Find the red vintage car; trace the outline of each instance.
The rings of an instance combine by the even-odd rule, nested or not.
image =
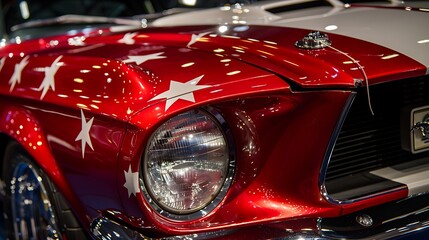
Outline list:
[[[429,224],[429,30],[429,4],[425,2],[404,2],[366,3],[313,0],[263,1],[244,4],[240,1],[3,1],[4,30],[8,37],[0,42],[0,151],[5,237],[19,239],[349,239],[357,238],[376,239],[408,237],[423,233]]]

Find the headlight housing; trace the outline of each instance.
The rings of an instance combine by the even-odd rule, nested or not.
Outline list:
[[[142,165],[143,187],[145,195],[158,212],[169,217],[180,218],[185,215],[188,219],[204,215],[220,201],[230,184],[234,169],[234,163],[231,145],[225,126],[223,118],[217,113],[212,114],[204,110],[193,110],[174,117],[163,124],[153,133],[147,145]]]

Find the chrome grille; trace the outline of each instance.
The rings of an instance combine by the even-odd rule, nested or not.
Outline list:
[[[414,160],[420,159],[429,153],[413,154],[409,151],[404,149],[403,144],[404,138],[409,138],[409,126],[405,123],[410,116],[411,109],[418,107],[429,105],[429,77],[422,77],[397,81],[376,85],[370,87],[371,100],[375,114],[373,117],[369,110],[367,99],[367,94],[364,88],[359,89],[355,100],[348,114],[341,130],[333,151],[326,174],[327,181],[358,173],[367,172],[383,167]]]

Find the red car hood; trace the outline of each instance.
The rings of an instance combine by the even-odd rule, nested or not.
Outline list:
[[[22,49],[28,49],[28,54],[35,54],[39,55],[48,54],[73,55],[80,57],[94,57],[112,60],[124,60],[130,56],[158,50],[164,52],[169,49],[180,49],[191,52],[205,52],[204,58],[208,61],[211,57],[222,56],[245,62],[291,81],[302,87],[319,88],[336,87],[355,87],[356,80],[372,84],[404,78],[425,75],[427,70],[425,65],[403,53],[374,43],[332,33],[327,33],[332,43],[330,47],[318,50],[308,50],[296,48],[295,43],[312,31],[308,30],[276,26],[224,25],[211,26],[169,27],[151,28],[126,32],[97,31],[85,36],[64,36],[28,41],[18,45],[8,45],[6,50],[10,55],[16,53],[22,55]],[[144,64],[143,68],[157,74],[163,72],[162,65],[157,64],[153,65]],[[242,81],[238,78],[226,79],[218,79],[217,85],[231,81]],[[164,56],[164,58],[176,58],[177,56]],[[207,67],[206,72],[213,71]],[[130,44],[125,43],[127,38]],[[177,71],[183,68],[179,66]]]
[[[95,107],[104,114],[115,114],[118,118],[126,119],[147,106],[163,100],[157,96],[167,91],[167,99],[175,99],[183,93],[168,92],[172,84],[192,84],[198,88],[199,104],[223,98],[228,98],[284,89],[292,85],[304,88],[355,88],[357,83],[370,85],[398,79],[427,75],[427,65],[401,50],[397,50],[353,37],[332,33],[327,34],[333,45],[317,50],[300,49],[294,45],[312,30],[286,27],[279,19],[277,24],[263,25],[233,24],[157,27],[127,31],[119,31],[115,28],[98,30],[78,35],[66,35],[25,41],[19,44],[10,44],[0,48],[0,55],[2,62],[1,78],[6,79],[0,83],[0,93],[25,94],[29,97],[53,102],[58,100],[51,92],[63,92],[60,97],[74,97],[81,102],[79,106],[89,106],[94,104],[87,99],[103,98],[101,103]],[[45,68],[51,66],[56,62],[62,62],[54,80],[61,79],[55,88],[44,87],[39,83],[43,78]],[[27,62],[20,78],[37,80],[12,83],[15,75],[19,73],[14,69]],[[429,44],[419,43],[422,47],[419,51],[427,51]],[[116,104],[121,110],[121,114],[111,107]],[[61,102],[73,105],[72,100]],[[392,42],[398,41],[392,36]],[[412,44],[407,40],[403,44]],[[41,95],[37,89],[43,90]],[[405,34],[399,31],[395,34]],[[82,95],[82,90],[88,94]]]

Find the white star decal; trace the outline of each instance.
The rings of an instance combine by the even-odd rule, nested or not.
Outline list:
[[[50,67],[45,67],[45,77],[42,82],[37,91],[42,91],[42,94],[40,99],[43,99],[50,87],[54,92],[55,90],[55,81],[54,76],[58,70],[63,64],[62,62],[58,62],[61,60],[62,56],[60,56],[55,59],[55,60],[51,65]]]
[[[187,45],[187,47],[189,47],[198,41],[206,35],[211,33],[209,32],[203,32],[205,33],[196,34],[192,34],[190,42]]]
[[[129,45],[131,45],[135,43],[135,40],[133,38],[138,34],[136,33],[126,33],[123,37],[122,39],[118,40],[119,43],[123,43]]]
[[[136,195],[136,194],[140,192],[139,181],[139,173],[137,172],[132,172],[131,167],[131,165],[130,164],[128,171],[124,171],[125,179],[125,184],[123,185],[128,191],[128,197],[130,197],[133,193],[135,197]]]
[[[167,111],[170,106],[180,99],[188,101],[195,103],[194,95],[193,92],[202,89],[212,87],[209,85],[197,85],[200,80],[205,76],[203,75],[200,76],[189,81],[184,83],[179,82],[172,80],[171,81],[169,90],[166,91],[160,94],[149,100],[149,101],[166,98],[167,99],[166,104],[165,111]]]
[[[28,63],[29,56],[26,56],[25,58],[21,60],[21,62],[15,65],[14,72],[12,76],[9,81],[10,87],[10,92],[12,92],[16,84],[21,82],[21,75],[23,70]]]
[[[81,108],[81,130],[77,137],[76,137],[75,141],[77,141],[81,140],[82,158],[84,158],[85,150],[86,145],[87,145],[93,150],[94,150],[89,133],[93,123],[94,117],[92,117],[87,123],[86,120],[83,110]]]
[[[1,71],[5,63],[6,59],[6,57],[2,57],[4,58],[1,58],[0,63],[0,71]]]
[[[151,60],[162,59],[167,57],[165,56],[160,56],[165,53],[164,52],[161,52],[157,53],[145,55],[133,56],[128,56],[128,59],[122,61],[125,63],[135,63],[138,65],[139,65],[147,61]]]

